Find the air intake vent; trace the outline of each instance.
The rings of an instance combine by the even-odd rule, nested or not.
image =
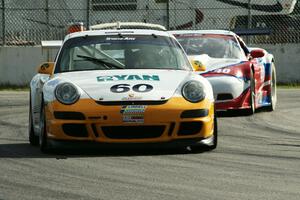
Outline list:
[[[233,99],[233,98],[232,94],[228,93],[220,93],[222,94],[218,94],[217,99],[219,101],[225,100],[229,100]]]
[[[188,135],[194,135],[200,132],[202,128],[202,122],[181,122],[180,125],[178,133],[179,136]]]
[[[55,110],[54,115],[56,119],[69,120],[85,120],[85,116],[82,113],[78,112],[68,112],[56,111]]]
[[[102,127],[102,130],[105,136],[109,138],[116,139],[136,139],[155,138],[159,137],[164,133],[165,127],[166,126],[160,125],[158,126],[106,126]]]
[[[74,137],[88,137],[88,134],[85,124],[63,124],[62,127],[63,130],[66,135]]]

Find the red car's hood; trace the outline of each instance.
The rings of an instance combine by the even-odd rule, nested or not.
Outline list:
[[[189,59],[196,59],[200,61],[205,67],[206,65],[206,71],[201,72],[201,73],[205,73],[211,71],[221,68],[232,66],[234,66],[242,63],[246,61],[240,59],[224,58],[212,58],[208,56],[205,54],[197,56],[189,56]]]

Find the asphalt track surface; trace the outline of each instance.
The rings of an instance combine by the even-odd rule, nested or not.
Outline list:
[[[214,152],[192,152],[181,149],[147,148],[131,149],[127,148],[117,149],[67,150],[58,154],[41,154],[38,148],[30,146],[27,140],[28,112],[28,92],[0,92],[0,199],[73,199],[106,199],[110,200],[119,199],[123,200],[144,199],[182,199],[187,200],[216,199],[225,200],[229,199],[296,200],[300,200],[300,89],[279,89],[278,94],[278,103],[277,110],[273,112],[259,112],[252,116],[234,117],[225,117],[219,118],[219,146]]]

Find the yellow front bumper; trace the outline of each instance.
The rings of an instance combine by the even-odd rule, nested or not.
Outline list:
[[[206,99],[198,103],[191,103],[182,98],[178,97],[169,99],[166,103],[158,105],[145,105],[136,116],[129,114],[131,113],[123,110],[122,105],[102,105],[90,99],[82,99],[72,105],[64,105],[56,101],[47,104],[45,108],[46,112],[46,125],[48,138],[58,140],[78,140],[93,141],[105,143],[130,143],[165,142],[181,139],[203,139],[208,138],[213,135],[214,125],[214,103]],[[209,112],[204,116],[198,115],[195,116],[191,115],[183,117],[182,112],[189,110],[205,110]],[[75,114],[81,113],[84,118],[77,118]],[[132,121],[135,116],[139,120]],[[58,118],[57,112],[60,114]]]

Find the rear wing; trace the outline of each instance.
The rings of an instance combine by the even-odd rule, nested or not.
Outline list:
[[[140,22],[114,22],[112,23],[106,23],[94,25],[90,27],[90,30],[95,30],[112,29],[150,29],[155,30],[166,31],[166,29],[164,26],[157,24],[146,23]]]

